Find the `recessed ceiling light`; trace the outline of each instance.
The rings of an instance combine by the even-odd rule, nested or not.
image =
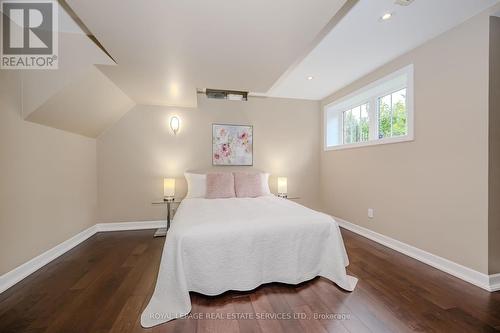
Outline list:
[[[395,0],[395,4],[403,6],[408,6],[415,0]]]
[[[388,12],[389,13],[386,13],[380,18],[384,21],[386,21],[392,18],[393,14]]]
[[[309,76],[308,75],[307,80],[309,80],[309,81],[314,79],[314,77],[313,76]]]

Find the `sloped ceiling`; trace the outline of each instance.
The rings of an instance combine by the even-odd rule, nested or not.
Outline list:
[[[317,0],[313,1],[295,0],[230,0],[197,1],[193,0],[150,0],[146,1],[126,0],[67,0],[71,7],[116,60],[119,66],[99,66],[103,72],[137,103],[191,107],[196,106],[196,88],[214,88],[231,89],[265,93],[289,66],[297,59],[344,4],[347,0]]]
[[[396,5],[393,0],[360,0],[349,12],[302,61],[280,78],[268,93],[267,96],[320,100],[360,78],[377,68],[474,16],[499,2],[498,0],[416,0],[408,7]],[[383,13],[392,13],[393,17],[386,21],[380,20]],[[314,77],[313,81],[306,79],[310,76]]]
[[[136,104],[94,66],[90,66],[83,71],[83,75],[66,86],[28,116],[26,120],[91,137],[95,138],[107,128],[117,121]]]
[[[58,37],[59,39],[59,68],[56,70],[28,70],[22,71],[23,85],[23,116],[26,118],[50,98],[57,93],[67,85],[79,79],[90,66],[96,64],[113,64],[112,60],[90,41],[87,36],[81,33],[76,33],[60,32]]]
[[[59,47],[58,54],[60,67],[56,70],[31,70],[19,71],[22,78],[22,114],[25,120],[68,131],[95,138],[127,112],[136,104],[94,65],[116,66],[115,62],[100,48],[94,43],[63,8],[59,7],[59,25],[58,29]]]
[[[145,2],[130,0],[67,0],[69,7],[86,26],[85,31],[60,7],[59,55],[60,69],[55,71],[26,71],[22,73],[23,97],[23,115],[27,120],[92,137],[96,137],[137,103],[141,104],[196,107],[196,91],[200,88],[213,88],[243,90],[266,96],[312,99],[321,99],[394,58],[460,23],[500,0],[418,0],[408,7],[394,6],[394,0],[299,0],[249,1],[149,0]],[[93,33],[111,55],[113,60],[87,37],[86,33]],[[395,16],[387,22],[380,22],[380,16],[389,10]],[[314,76],[314,80],[306,80],[309,75]]]

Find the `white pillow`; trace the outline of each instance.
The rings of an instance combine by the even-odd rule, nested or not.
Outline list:
[[[269,184],[269,173],[261,173],[262,194],[263,195],[272,195],[270,191]]]
[[[205,198],[207,190],[206,179],[206,175],[204,174],[184,173],[185,177],[187,181],[188,190],[187,194],[185,198],[187,199],[192,198]]]

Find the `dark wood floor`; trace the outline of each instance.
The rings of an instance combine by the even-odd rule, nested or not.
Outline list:
[[[264,285],[250,292],[229,292],[217,297],[210,297],[192,293],[193,310],[190,318],[176,320],[145,331],[140,326],[139,317],[152,292],[165,238],[152,238],[154,230],[101,233],[96,235],[0,295],[0,332],[180,332],[405,332],[409,331],[430,332],[493,332],[500,329],[500,294],[487,292],[343,229],[343,234],[351,262],[349,273],[361,279],[353,293],[344,292],[327,280],[320,278],[294,286],[279,284]]]

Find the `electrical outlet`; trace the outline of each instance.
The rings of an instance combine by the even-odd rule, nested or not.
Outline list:
[[[368,211],[368,218],[372,219],[373,217],[374,219],[374,210],[373,208],[369,208]]]

